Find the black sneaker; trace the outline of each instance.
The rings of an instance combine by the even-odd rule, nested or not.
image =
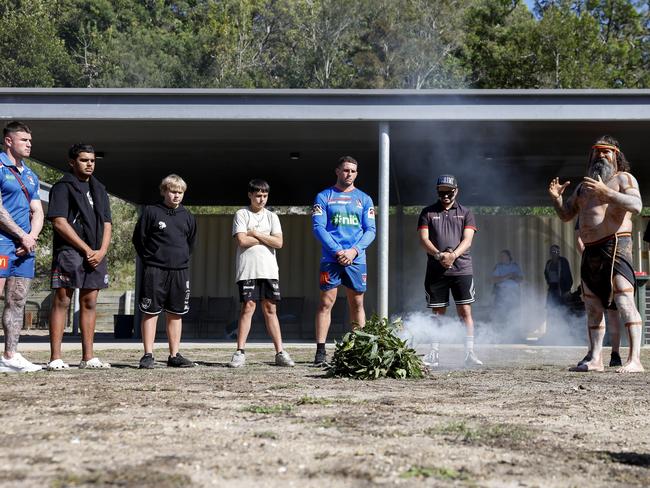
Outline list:
[[[142,369],[153,369],[155,364],[155,361],[153,356],[151,353],[147,353],[143,355],[143,356],[140,360],[139,364],[139,368]]]
[[[327,354],[325,350],[319,351],[321,350],[317,350],[315,356],[315,358],[313,364],[314,367],[322,367],[327,365]]]
[[[591,361],[593,357],[592,356],[591,352],[590,352],[580,361],[579,361],[577,365],[578,367],[583,365]]]
[[[609,365],[609,367],[615,367],[622,366],[622,360],[619,353],[615,351],[612,351],[610,360]]]
[[[195,366],[193,362],[178,353],[174,356],[169,356],[167,362],[167,367],[186,368],[190,368]]]

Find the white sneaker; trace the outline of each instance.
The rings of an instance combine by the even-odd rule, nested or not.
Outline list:
[[[245,359],[245,354],[240,352],[241,351],[236,351],[233,355],[231,360],[228,364],[228,367],[235,368],[243,367],[245,365],[246,357]]]
[[[82,360],[79,365],[79,369],[106,369],[112,367],[108,362],[102,362],[99,358],[95,357],[90,360],[86,361]]]
[[[422,360],[425,366],[429,368],[438,368],[439,366],[439,351],[435,349],[432,349],[431,351],[424,356]]]
[[[57,359],[47,363],[46,368],[49,371],[58,371],[62,370],[70,368],[68,367],[70,366],[61,359]]]
[[[479,366],[483,365],[483,362],[478,359],[473,350],[466,353],[465,360],[464,359],[465,366]]]
[[[0,354],[0,372],[34,372],[42,370],[42,366],[38,365],[32,363],[26,359],[19,353],[14,353],[13,357],[10,359],[5,358],[3,354]]]
[[[295,363],[290,356],[286,351],[282,351],[278,353],[277,353],[275,357],[275,364],[276,366],[287,367],[294,367]]]

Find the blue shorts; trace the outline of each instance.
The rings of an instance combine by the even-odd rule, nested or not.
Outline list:
[[[32,279],[34,278],[35,270],[35,256],[33,252],[19,257],[15,254],[16,248],[15,244],[8,242],[0,242],[0,278],[13,277],[22,277]]]
[[[342,284],[348,288],[358,292],[365,292],[367,279],[366,268],[366,264],[354,264],[347,266],[343,266],[335,262],[327,262],[321,261],[320,266],[320,290],[325,291],[336,288]]]

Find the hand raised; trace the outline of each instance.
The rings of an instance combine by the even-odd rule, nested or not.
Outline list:
[[[548,189],[549,195],[555,200],[559,198],[570,184],[570,181],[566,181],[564,184],[560,184],[559,177],[555,177],[550,183]]]

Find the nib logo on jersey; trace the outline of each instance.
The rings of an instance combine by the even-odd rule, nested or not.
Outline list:
[[[358,216],[353,214],[345,214],[337,213],[332,216],[331,221],[333,225],[338,226],[359,226],[360,222]]]

